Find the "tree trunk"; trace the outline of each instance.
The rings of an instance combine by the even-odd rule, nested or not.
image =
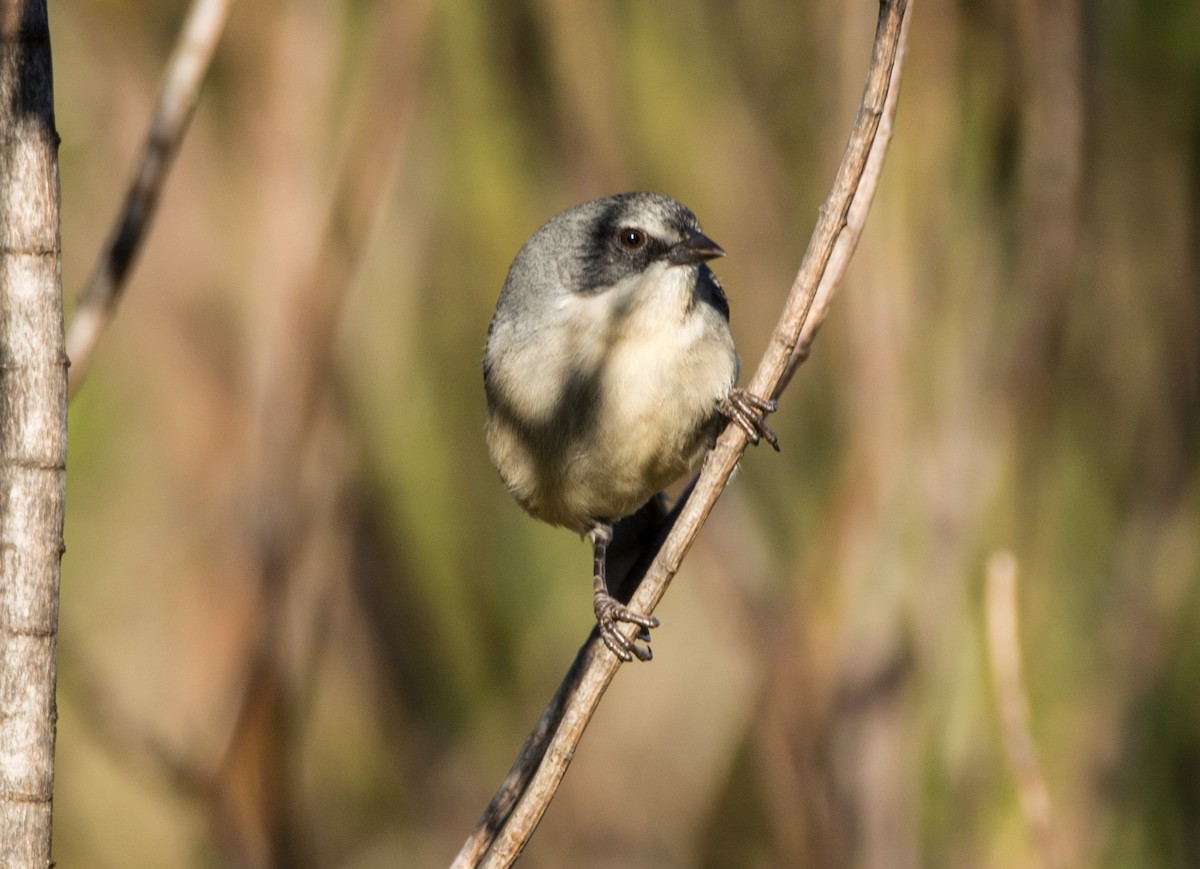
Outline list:
[[[0,0],[0,867],[49,867],[55,730],[55,652],[65,492],[66,422],[66,358],[64,349],[59,222],[58,138],[54,123],[50,48],[46,0]]]

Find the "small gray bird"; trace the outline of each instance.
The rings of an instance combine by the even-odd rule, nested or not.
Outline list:
[[[763,419],[777,404],[734,387],[740,365],[730,334],[728,300],[707,262],[725,252],[702,231],[694,213],[677,201],[654,193],[628,193],[580,204],[552,218],[526,241],[511,266],[490,325],[483,367],[487,406],[487,440],[491,457],[509,493],[531,516],[588,536],[594,551],[594,611],[604,643],[622,660],[651,658],[649,649],[625,637],[616,627],[621,621],[639,626],[637,638],[646,641],[659,620],[634,612],[611,596],[605,571],[614,522],[633,513],[668,484],[697,469],[727,419],[739,424],[753,444],[764,438],[778,451],[778,441]]]

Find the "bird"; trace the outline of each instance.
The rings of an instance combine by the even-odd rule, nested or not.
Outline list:
[[[483,366],[486,406],[486,440],[490,456],[508,493],[532,517],[586,536],[593,548],[593,609],[603,643],[622,661],[651,659],[649,630],[659,626],[659,619],[635,612],[612,595],[607,579],[607,552],[616,522],[632,514],[671,483],[697,470],[726,423],[738,424],[753,445],[765,439],[778,452],[778,438],[764,419],[778,404],[735,386],[741,364],[729,329],[730,303],[708,263],[726,252],[703,231],[694,213],[674,198],[650,192],[630,192],[585,202],[558,213],[533,233],[516,254],[505,279],[488,331]],[[623,622],[637,626],[632,640],[618,629]]]

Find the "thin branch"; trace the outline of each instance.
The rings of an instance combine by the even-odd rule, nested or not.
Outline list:
[[[1017,783],[1019,800],[1023,815],[1035,838],[1045,869],[1057,869],[1065,865],[1048,791],[1036,754],[1029,726],[1028,701],[1022,677],[1016,603],[1017,563],[1011,552],[1003,551],[993,555],[987,566],[986,612],[990,659],[1004,745]]]
[[[789,383],[797,368],[808,358],[813,340],[828,314],[831,301],[839,289],[848,264],[856,249],[874,198],[892,136],[907,42],[908,15],[900,24],[899,41],[877,129],[860,176],[846,212],[845,225],[837,236],[812,300],[811,309],[803,321],[798,344],[790,357],[782,378],[774,391],[778,396]],[[791,292],[795,295],[804,273],[803,265]],[[837,179],[826,206],[839,189]],[[853,145],[853,132],[848,150]],[[775,333],[783,326],[782,319]],[[864,108],[867,97],[864,93]]]
[[[167,66],[151,125],[144,144],[139,169],[127,193],[124,204],[103,251],[83,291],[66,339],[67,354],[71,362],[68,387],[70,398],[76,394],[91,365],[95,350],[116,309],[132,264],[146,236],[156,210],[161,190],[195,110],[200,90],[227,18],[231,0],[194,0]]]
[[[762,363],[749,386],[758,395],[778,395],[803,357],[825,313],[862,228],[888,144],[898,94],[908,0],[883,0],[864,95],[831,191],[821,209],[817,225]],[[620,663],[592,634],[523,748],[512,769],[453,863],[454,868],[509,866],[518,857],[553,797],[587,725]],[[707,459],[690,496],[676,510],[677,519],[630,604],[638,612],[651,613],[663,595],[748,444],[744,433],[736,425],[728,427]],[[821,305],[814,307],[814,299],[823,293]]]

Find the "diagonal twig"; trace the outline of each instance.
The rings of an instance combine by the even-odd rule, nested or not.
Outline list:
[[[90,367],[97,346],[117,307],[133,262],[153,220],[161,190],[195,110],[201,87],[223,29],[232,0],[194,0],[169,60],[148,134],[144,143],[138,172],[129,188],[122,209],[81,296],[65,341],[70,365],[68,384],[68,397],[74,397]]]
[[[845,211],[845,223],[837,233],[813,296],[809,312],[802,318],[797,345],[791,354],[781,379],[773,391],[774,395],[782,394],[797,369],[808,357],[813,340],[828,314],[830,304],[839,287],[849,262],[855,251],[873,201],[891,139],[907,43],[908,15],[902,9],[896,52],[875,134]],[[832,189],[824,207],[828,207],[843,183],[851,183],[852,178],[842,179],[847,163],[845,155]],[[803,262],[791,292],[795,296],[805,280],[805,270]],[[816,241],[819,230],[815,230],[809,250]],[[776,330],[777,336],[785,323],[782,318]],[[866,105],[867,93],[860,109],[860,118]],[[847,154],[854,140],[853,132]],[[805,264],[810,257],[806,252]]]
[[[901,74],[908,0],[882,0],[866,86],[845,152],[781,316],[762,361],[748,388],[757,395],[777,396],[806,355],[861,233],[890,138]],[[516,762],[452,864],[455,869],[508,866],[517,858],[553,797],[587,725],[621,662],[605,649],[593,632],[521,751]],[[666,540],[630,603],[635,611],[652,614],[747,446],[746,434],[734,424],[727,428],[708,457],[690,495],[680,502]]]

